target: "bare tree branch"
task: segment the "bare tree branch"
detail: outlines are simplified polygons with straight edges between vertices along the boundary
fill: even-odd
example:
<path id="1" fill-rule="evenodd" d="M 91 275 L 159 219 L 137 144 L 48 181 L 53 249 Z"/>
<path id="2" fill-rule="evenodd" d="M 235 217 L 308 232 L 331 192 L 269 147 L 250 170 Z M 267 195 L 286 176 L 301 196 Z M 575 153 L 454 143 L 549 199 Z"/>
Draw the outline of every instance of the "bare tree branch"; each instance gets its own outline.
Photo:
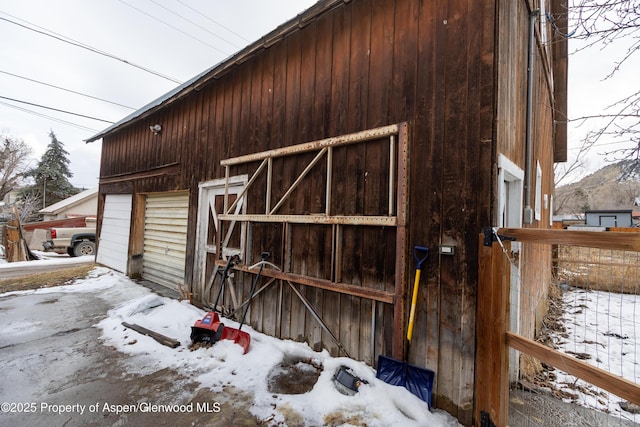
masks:
<path id="1" fill-rule="evenodd" d="M 636 0 L 573 0 L 569 7 L 568 26 L 571 30 L 570 34 L 563 36 L 584 42 L 573 53 L 597 49 L 603 51 L 619 45 L 625 46 L 624 51 L 612 63 L 611 70 L 602 80 L 614 80 L 621 70 L 640 54 L 640 3 Z M 597 129 L 588 132 L 583 139 L 579 157 L 585 155 L 584 150 L 613 141 L 631 141 L 631 145 L 621 149 L 612 150 L 602 153 L 607 161 L 616 161 L 624 159 L 640 158 L 640 80 L 638 86 L 628 88 L 630 93 L 607 107 L 602 112 L 571 118 L 566 122 L 589 122 L 604 121 Z M 560 182 L 566 175 L 560 174 Z M 570 166 L 567 170 L 574 171 L 574 167 Z M 552 24 L 554 17 L 549 17 Z"/>
<path id="2" fill-rule="evenodd" d="M 0 132 L 0 201 L 4 199 L 8 193 L 14 190 L 22 181 L 28 169 L 30 160 L 31 148 L 23 141 Z"/>

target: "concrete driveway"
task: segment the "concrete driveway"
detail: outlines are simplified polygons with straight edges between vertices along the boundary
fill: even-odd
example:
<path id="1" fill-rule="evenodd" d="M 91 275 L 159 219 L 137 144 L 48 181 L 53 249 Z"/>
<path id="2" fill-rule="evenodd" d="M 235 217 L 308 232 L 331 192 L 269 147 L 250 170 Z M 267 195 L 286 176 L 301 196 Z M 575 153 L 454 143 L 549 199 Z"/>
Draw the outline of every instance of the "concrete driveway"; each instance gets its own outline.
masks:
<path id="1" fill-rule="evenodd" d="M 169 369 L 152 370 L 146 375 L 129 373 L 127 367 L 129 357 L 103 344 L 100 339 L 100 330 L 92 326 L 105 317 L 109 309 L 122 302 L 123 294 L 104 289 L 79 293 L 50 290 L 46 293 L 0 294 L 0 401 L 1 405 L 0 426 L 83 426 L 162 425 L 177 426 L 256 425 L 257 421 L 249 412 L 247 405 L 251 398 L 228 389 L 223 393 L 215 394 L 208 390 L 198 390 L 196 383 Z"/>

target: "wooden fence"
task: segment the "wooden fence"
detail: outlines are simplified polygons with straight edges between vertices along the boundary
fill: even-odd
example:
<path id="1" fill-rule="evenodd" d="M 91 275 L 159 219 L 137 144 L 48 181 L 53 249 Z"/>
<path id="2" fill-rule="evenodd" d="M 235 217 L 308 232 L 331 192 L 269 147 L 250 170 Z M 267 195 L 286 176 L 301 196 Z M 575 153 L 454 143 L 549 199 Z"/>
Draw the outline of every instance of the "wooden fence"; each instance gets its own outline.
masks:
<path id="1" fill-rule="evenodd" d="M 7 262 L 29 261 L 28 260 L 36 259 L 29 249 L 24 236 L 22 225 L 19 220 L 19 216 L 16 211 L 15 217 L 18 218 L 9 221 L 2 229 L 2 240 L 1 242 L 4 247 L 4 255 Z"/>
<path id="2" fill-rule="evenodd" d="M 27 250 L 26 245 L 21 235 L 19 226 L 15 220 L 11 220 L 8 224 L 3 227 L 2 234 L 2 243 L 5 249 L 5 257 L 8 262 L 23 261 L 27 261 Z"/>
<path id="3" fill-rule="evenodd" d="M 476 403 L 475 412 L 476 425 L 493 425 L 504 426 L 509 424 L 509 349 L 512 348 L 592 384 L 640 406 L 640 385 L 587 363 L 572 356 L 548 347 L 530 339 L 509 331 L 510 317 L 509 297 L 511 274 L 511 261 L 507 255 L 511 249 L 510 238 L 524 245 L 528 243 L 570 246 L 640 252 L 640 233 L 600 232 L 536 229 L 496 229 L 488 230 L 480 236 L 479 251 L 479 265 L 478 304 L 477 325 Z"/>

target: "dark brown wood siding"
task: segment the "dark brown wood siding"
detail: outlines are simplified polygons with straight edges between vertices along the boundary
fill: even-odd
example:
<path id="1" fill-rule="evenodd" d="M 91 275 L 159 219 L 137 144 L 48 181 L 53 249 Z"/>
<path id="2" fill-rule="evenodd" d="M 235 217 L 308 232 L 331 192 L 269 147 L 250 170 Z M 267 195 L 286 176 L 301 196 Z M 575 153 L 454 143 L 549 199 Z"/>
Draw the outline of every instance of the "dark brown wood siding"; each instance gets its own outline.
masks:
<path id="1" fill-rule="evenodd" d="M 492 225 L 495 215 L 496 155 L 501 151 L 520 164 L 523 160 L 524 116 L 528 9 L 526 1 L 476 0 L 353 0 L 349 2 L 326 1 L 326 10 L 274 39 L 274 43 L 241 58 L 241 62 L 230 65 L 187 94 L 107 135 L 103 140 L 100 193 L 141 193 L 188 189 L 191 193 L 189 235 L 196 236 L 198 183 L 225 176 L 219 160 L 408 121 L 409 145 L 408 250 L 417 245 L 433 248 L 423 272 L 410 362 L 436 370 L 435 405 L 451 412 L 464 423 L 472 422 L 477 268 L 477 237 L 482 227 Z M 335 163 L 340 165 L 333 210 L 347 213 L 379 213 L 389 184 L 381 179 L 389 153 L 383 144 L 349 147 L 335 151 Z M 393 286 L 395 246 L 393 235 L 383 228 L 366 231 L 345 229 L 345 249 L 351 260 L 341 269 L 346 281 L 386 289 Z M 303 293 L 359 358 L 366 358 L 372 306 L 360 298 L 309 288 Z M 285 313 L 279 326 L 274 324 L 273 302 L 267 294 L 252 307 L 251 324 L 261 331 L 337 350 L 291 294 L 284 296 Z M 329 275 L 326 254 L 331 241 L 324 227 L 298 224 L 291 229 L 297 242 L 291 271 L 323 278 Z M 545 142 L 535 148 L 545 167 L 545 191 L 551 194 L 552 122 L 542 107 L 536 107 L 537 137 Z M 304 189 L 281 208 L 286 212 L 322 212 L 324 200 Z M 264 246 L 282 247 L 282 227 L 266 224 L 253 231 Z M 275 182 L 290 183 L 309 160 L 306 155 L 290 159 Z M 377 331 L 378 351 L 390 354 L 391 335 L 405 333 L 397 330 L 388 322 Z M 192 280 L 195 243 L 192 239 L 188 244 L 185 282 Z M 412 254 L 407 252 L 404 268 L 409 292 L 415 267 Z M 549 102 L 548 81 L 539 80 L 535 96 Z M 442 244 L 456 246 L 455 256 L 439 256 L 437 247 Z M 389 307 L 379 305 L 380 318 L 390 318 Z M 148 126 L 161 123 L 163 131 L 154 136 Z M 252 173 L 251 169 L 238 167 L 234 173 Z"/>

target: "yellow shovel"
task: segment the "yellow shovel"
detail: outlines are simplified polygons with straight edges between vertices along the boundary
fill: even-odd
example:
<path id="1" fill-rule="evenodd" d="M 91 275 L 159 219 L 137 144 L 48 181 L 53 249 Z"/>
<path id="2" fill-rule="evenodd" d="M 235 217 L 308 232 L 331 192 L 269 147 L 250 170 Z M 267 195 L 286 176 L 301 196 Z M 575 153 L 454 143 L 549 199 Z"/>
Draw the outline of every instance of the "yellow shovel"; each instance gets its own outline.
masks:
<path id="1" fill-rule="evenodd" d="M 428 404 L 429 409 L 431 409 L 431 398 L 433 383 L 435 372 L 431 370 L 412 365 L 408 363 L 408 354 L 413 332 L 413 328 L 415 320 L 415 314 L 422 264 L 427 258 L 429 251 L 427 247 L 416 246 L 414 249 L 414 256 L 417 263 L 407 335 L 408 344 L 405 347 L 404 361 L 399 361 L 383 355 L 379 355 L 377 367 L 376 377 L 391 385 L 402 386 L 406 388 L 412 393 Z"/>
<path id="2" fill-rule="evenodd" d="M 411 343 L 414 323 L 415 321 L 415 315 L 416 307 L 419 285 L 421 274 L 421 270 L 423 262 L 427 259 L 429 252 L 429 248 L 420 246 L 414 246 L 414 257 L 417 263 L 411 304 L 409 320 L 407 334 L 407 339 L 409 346 Z M 422 257 L 418 256 L 423 253 Z M 407 351 L 408 353 L 408 346 Z"/>

